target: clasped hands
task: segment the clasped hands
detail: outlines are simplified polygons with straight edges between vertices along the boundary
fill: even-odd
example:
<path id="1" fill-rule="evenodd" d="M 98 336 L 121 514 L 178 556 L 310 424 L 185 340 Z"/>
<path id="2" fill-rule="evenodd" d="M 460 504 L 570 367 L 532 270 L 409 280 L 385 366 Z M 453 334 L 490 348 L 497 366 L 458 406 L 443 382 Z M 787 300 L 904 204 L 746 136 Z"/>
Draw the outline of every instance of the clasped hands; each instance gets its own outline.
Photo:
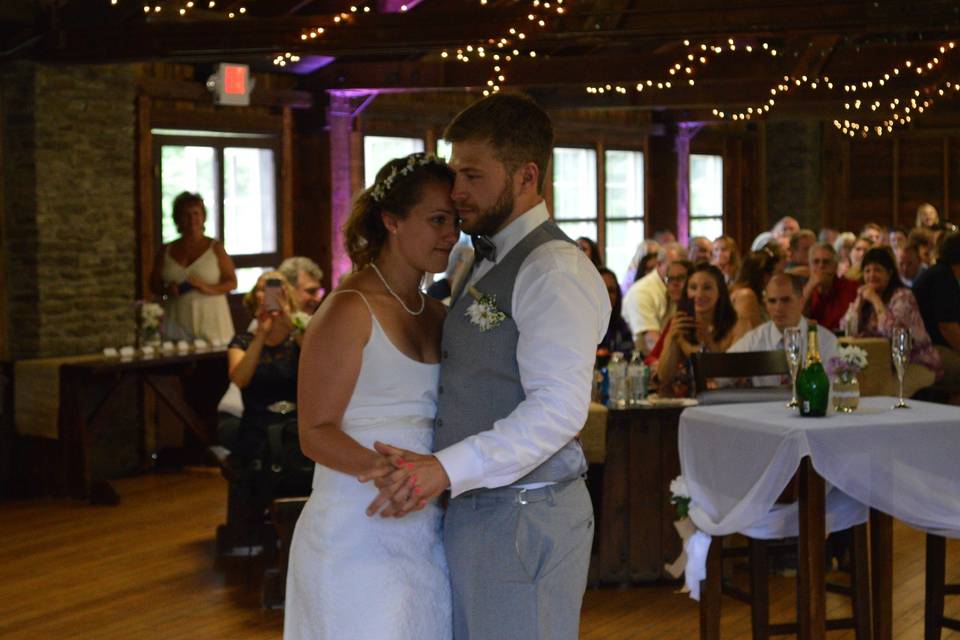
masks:
<path id="1" fill-rule="evenodd" d="M 374 448 L 380 455 L 371 469 L 358 476 L 358 480 L 362 482 L 373 481 L 379 491 L 377 496 L 366 509 L 367 516 L 372 516 L 378 513 L 383 517 L 403 517 L 409 513 L 423 509 L 427 503 L 449 487 L 450 482 L 445 470 L 435 456 L 421 454 L 375 441 Z"/>

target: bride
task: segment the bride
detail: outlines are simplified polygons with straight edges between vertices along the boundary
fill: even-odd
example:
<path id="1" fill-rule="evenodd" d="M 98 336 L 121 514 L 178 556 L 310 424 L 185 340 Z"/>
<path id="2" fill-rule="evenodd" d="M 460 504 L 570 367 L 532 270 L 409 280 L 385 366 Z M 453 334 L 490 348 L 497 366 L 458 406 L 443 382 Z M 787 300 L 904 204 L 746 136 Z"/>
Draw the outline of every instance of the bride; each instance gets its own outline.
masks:
<path id="1" fill-rule="evenodd" d="M 459 235 L 458 221 L 450 197 L 454 173 L 441 161 L 420 153 L 388 162 L 379 172 L 374 186 L 359 194 L 345 228 L 347 249 L 355 269 L 325 301 L 306 331 L 300 362 L 298 398 L 300 442 L 304 453 L 316 462 L 312 493 L 297 523 L 290 555 L 284 626 L 284 639 L 358 638 L 443 640 L 452 636 L 450 590 L 440 534 L 441 510 L 435 503 L 402 518 L 370 518 L 364 510 L 378 493 L 373 484 L 357 481 L 389 475 L 403 460 L 389 460 L 372 449 L 377 439 L 425 454 L 431 451 L 438 384 L 441 330 L 445 312 L 442 304 L 423 295 L 419 288 L 424 272 L 443 272 Z M 418 504 L 416 478 L 411 476 L 399 491 L 409 504 Z"/>

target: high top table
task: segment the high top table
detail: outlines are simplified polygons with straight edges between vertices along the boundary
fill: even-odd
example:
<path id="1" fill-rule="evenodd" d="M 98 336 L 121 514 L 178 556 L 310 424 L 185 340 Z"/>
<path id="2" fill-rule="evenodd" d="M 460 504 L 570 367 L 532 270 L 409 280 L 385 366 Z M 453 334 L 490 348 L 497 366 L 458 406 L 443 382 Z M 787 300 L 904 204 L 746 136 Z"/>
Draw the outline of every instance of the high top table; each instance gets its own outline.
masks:
<path id="1" fill-rule="evenodd" d="M 960 408 L 910 400 L 910 409 L 893 410 L 894 397 L 863 397 L 859 410 L 851 414 L 829 414 L 823 418 L 802 418 L 779 402 L 694 407 L 685 410 L 680 419 L 679 446 L 682 471 L 692 498 L 690 517 L 700 530 L 715 537 L 749 530 L 767 515 L 793 476 L 799 472 L 799 496 L 798 621 L 801 640 L 822 640 L 825 636 L 824 540 L 825 536 L 825 481 L 870 509 L 873 637 L 880 640 L 892 638 L 892 516 L 920 530 L 960 538 Z M 701 638 L 716 638 L 719 634 L 718 616 L 706 614 L 701 617 Z M 719 590 L 716 545 L 707 568 L 707 589 Z"/>

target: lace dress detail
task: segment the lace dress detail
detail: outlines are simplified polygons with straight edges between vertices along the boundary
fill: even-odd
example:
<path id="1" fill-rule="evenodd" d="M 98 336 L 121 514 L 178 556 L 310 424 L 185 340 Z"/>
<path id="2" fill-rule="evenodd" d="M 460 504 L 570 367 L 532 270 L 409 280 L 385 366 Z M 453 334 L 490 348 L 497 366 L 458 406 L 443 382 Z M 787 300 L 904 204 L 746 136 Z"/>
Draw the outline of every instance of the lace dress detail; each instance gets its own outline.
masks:
<path id="1" fill-rule="evenodd" d="M 372 483 L 360 484 L 354 477 L 317 465 L 314 472 L 313 491 L 296 525 L 290 557 L 286 594 L 284 636 L 286 640 L 352 639 L 446 640 L 452 637 L 450 586 L 440 534 L 442 512 L 435 501 L 423 510 L 399 519 L 365 516 L 365 509 L 377 493 Z M 342 422 L 342 429 L 366 448 L 378 440 L 421 453 L 431 453 L 440 365 L 421 363 L 406 356 L 391 343 L 371 310 L 372 333 L 363 351 L 360 374 Z"/>

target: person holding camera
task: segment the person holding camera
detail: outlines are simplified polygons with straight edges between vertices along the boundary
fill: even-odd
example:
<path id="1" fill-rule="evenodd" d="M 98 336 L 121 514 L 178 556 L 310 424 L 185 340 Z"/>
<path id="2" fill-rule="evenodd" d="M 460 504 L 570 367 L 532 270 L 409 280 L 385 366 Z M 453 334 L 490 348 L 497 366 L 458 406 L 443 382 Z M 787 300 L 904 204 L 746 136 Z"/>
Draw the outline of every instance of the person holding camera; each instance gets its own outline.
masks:
<path id="1" fill-rule="evenodd" d="M 730 300 L 723 273 L 714 265 L 702 263 L 695 266 L 687 279 L 677 310 L 665 331 L 663 351 L 658 362 L 655 374 L 658 385 L 658 394 L 662 397 L 687 397 L 692 395 L 688 362 L 691 354 L 699 351 L 724 352 L 744 333 L 738 329 L 736 312 Z"/>
<path id="2" fill-rule="evenodd" d="M 238 285 L 233 262 L 220 242 L 203 234 L 207 215 L 203 199 L 197 194 L 183 192 L 173 200 L 173 218 L 181 237 L 166 245 L 157 255 L 150 281 L 152 291 L 162 298 L 165 314 L 164 337 L 174 340 L 203 339 L 214 344 L 225 344 L 235 333 L 226 295 Z"/>
<path id="3" fill-rule="evenodd" d="M 280 271 L 270 271 L 261 275 L 255 286 L 244 298 L 244 304 L 256 319 L 256 327 L 233 337 L 227 350 L 229 379 L 240 388 L 244 407 L 235 443 L 230 449 L 240 461 L 252 461 L 260 456 L 267 439 L 267 429 L 270 424 L 281 421 L 295 410 L 298 368 L 302 333 L 295 328 L 292 317 L 298 310 L 296 292 Z"/>

